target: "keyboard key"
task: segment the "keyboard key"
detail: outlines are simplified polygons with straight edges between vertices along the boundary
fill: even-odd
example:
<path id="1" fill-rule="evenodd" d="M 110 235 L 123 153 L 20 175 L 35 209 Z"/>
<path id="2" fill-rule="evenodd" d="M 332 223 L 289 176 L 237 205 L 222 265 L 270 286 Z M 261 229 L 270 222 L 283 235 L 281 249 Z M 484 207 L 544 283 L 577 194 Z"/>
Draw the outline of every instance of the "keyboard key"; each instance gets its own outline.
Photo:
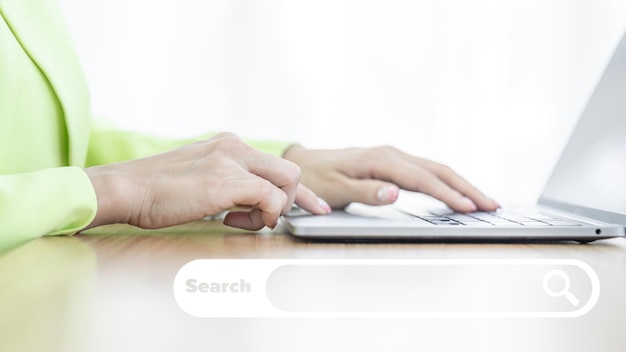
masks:
<path id="1" fill-rule="evenodd" d="M 472 227 L 490 227 L 495 226 L 487 222 L 481 221 L 466 221 L 468 222 L 463 222 L 464 227 L 465 226 Z"/>
<path id="2" fill-rule="evenodd" d="M 483 220 L 491 222 L 492 221 L 497 221 L 495 220 L 501 219 L 500 218 L 491 214 L 482 212 L 477 212 L 475 213 L 470 213 L 469 215 L 477 219 Z"/>
<path id="3" fill-rule="evenodd" d="M 570 222 L 562 220 L 546 220 L 545 222 L 553 226 L 582 226 L 579 224 Z"/>
<path id="4" fill-rule="evenodd" d="M 533 220 L 529 218 L 521 215 L 510 213 L 504 213 L 506 214 L 502 214 L 498 217 L 512 221 L 518 222 L 531 221 Z"/>
<path id="5" fill-rule="evenodd" d="M 452 226 L 462 226 L 462 224 L 457 222 L 451 221 L 447 222 L 441 222 L 435 223 L 435 225 Z"/>
<path id="6" fill-rule="evenodd" d="M 559 220 L 555 218 L 554 217 L 543 214 L 537 213 L 533 213 L 535 214 L 528 214 L 528 218 L 539 221 L 550 220 Z"/>
<path id="7" fill-rule="evenodd" d="M 449 219 L 444 219 L 446 220 L 439 220 L 431 221 L 433 224 L 438 225 L 458 225 L 459 223 Z"/>
<path id="8" fill-rule="evenodd" d="M 496 222 L 492 224 L 495 226 L 523 226 L 519 223 L 508 221 L 504 222 Z"/>
<path id="9" fill-rule="evenodd" d="M 552 226 L 546 223 L 537 221 L 524 221 L 519 223 L 523 226 L 543 226 L 547 227 Z"/>
<path id="10" fill-rule="evenodd" d="M 496 220 L 489 220 L 488 222 L 498 226 L 506 226 L 510 225 L 517 226 L 521 225 L 518 222 L 506 220 L 507 219 L 498 219 Z"/>
<path id="11" fill-rule="evenodd" d="M 447 217 L 453 220 L 462 222 L 469 221 L 482 221 L 468 215 L 462 214 L 452 214 Z"/>
<path id="12" fill-rule="evenodd" d="M 427 221 L 450 221 L 450 219 L 446 217 L 436 216 L 421 216 L 419 217 Z"/>

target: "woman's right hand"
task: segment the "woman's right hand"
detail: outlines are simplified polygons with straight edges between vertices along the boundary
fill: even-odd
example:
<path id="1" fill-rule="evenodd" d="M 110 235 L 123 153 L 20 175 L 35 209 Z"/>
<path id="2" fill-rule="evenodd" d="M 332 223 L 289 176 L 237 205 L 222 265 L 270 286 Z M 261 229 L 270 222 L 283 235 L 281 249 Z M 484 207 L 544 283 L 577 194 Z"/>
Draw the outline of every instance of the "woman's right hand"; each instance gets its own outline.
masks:
<path id="1" fill-rule="evenodd" d="M 231 133 L 221 133 L 210 139 L 181 147 L 168 152 L 145 158 L 119 163 L 94 167 L 85 170 L 94 187 L 98 201 L 98 210 L 96 216 L 88 228 L 111 223 L 126 223 L 145 228 L 160 228 L 189 222 L 236 208 L 227 214 L 224 223 L 230 226 L 256 231 L 264 226 L 273 227 L 277 224 L 279 216 L 286 213 L 294 203 L 314 214 L 325 214 L 330 212 L 330 207 L 310 190 L 299 183 L 300 168 L 292 162 L 260 152 L 247 145 Z"/>

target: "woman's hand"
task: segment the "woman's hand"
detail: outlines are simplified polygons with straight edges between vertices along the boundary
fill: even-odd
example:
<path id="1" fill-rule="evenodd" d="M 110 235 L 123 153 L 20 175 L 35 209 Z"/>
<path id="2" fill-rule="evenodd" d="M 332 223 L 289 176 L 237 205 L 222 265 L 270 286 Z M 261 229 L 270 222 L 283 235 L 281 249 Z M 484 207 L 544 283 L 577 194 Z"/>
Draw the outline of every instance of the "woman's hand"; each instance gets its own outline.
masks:
<path id="1" fill-rule="evenodd" d="M 374 205 L 392 204 L 398 197 L 399 188 L 424 193 L 442 201 L 456 211 L 469 212 L 480 209 L 489 211 L 497 209 L 500 205 L 487 197 L 448 167 L 431 161 L 412 156 L 392 147 L 379 147 L 366 149 L 354 148 L 339 150 L 308 150 L 300 146 L 293 146 L 286 151 L 283 157 L 300 166 L 302 173 L 301 182 L 327 201 L 333 207 L 343 207 L 354 201 Z"/>
<path id="2" fill-rule="evenodd" d="M 98 211 L 90 227 L 113 223 L 127 223 L 144 228 L 160 228 L 193 221 L 231 209 L 239 208 L 228 213 L 224 221 L 227 225 L 256 231 L 264 226 L 275 227 L 280 215 L 289 211 L 293 203 L 315 214 L 329 213 L 331 208 L 307 188 L 299 184 L 300 170 L 294 163 L 255 150 L 230 133 L 222 133 L 208 140 L 188 145 L 159 155 L 126 162 L 95 167 L 86 169 L 96 192 L 98 203 Z"/>

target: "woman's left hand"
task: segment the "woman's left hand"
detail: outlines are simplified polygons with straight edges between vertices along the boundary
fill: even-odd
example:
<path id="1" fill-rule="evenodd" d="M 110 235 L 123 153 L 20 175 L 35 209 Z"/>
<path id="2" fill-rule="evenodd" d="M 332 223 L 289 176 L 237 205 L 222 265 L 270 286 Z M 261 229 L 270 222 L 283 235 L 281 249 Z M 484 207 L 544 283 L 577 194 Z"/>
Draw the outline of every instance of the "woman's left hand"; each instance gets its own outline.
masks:
<path id="1" fill-rule="evenodd" d="M 470 212 L 478 210 L 493 211 L 499 207 L 498 203 L 489 198 L 456 173 L 448 166 L 407 154 L 395 148 L 386 146 L 371 148 L 352 148 L 337 150 L 309 150 L 299 146 L 293 146 L 284 153 L 284 158 L 297 164 L 301 169 L 301 183 L 309 188 L 335 208 L 345 207 L 352 202 L 359 202 L 372 205 L 390 204 L 396 201 L 400 188 L 423 193 L 442 201 L 455 211 Z"/>

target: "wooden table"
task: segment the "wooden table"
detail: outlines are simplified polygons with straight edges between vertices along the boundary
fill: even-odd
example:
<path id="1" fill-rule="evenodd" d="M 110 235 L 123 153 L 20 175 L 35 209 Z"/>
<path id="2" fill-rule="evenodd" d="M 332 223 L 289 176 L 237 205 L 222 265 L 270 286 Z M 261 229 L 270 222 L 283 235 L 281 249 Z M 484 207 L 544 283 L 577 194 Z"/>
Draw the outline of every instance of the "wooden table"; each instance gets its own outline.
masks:
<path id="1" fill-rule="evenodd" d="M 0 255 L 0 351 L 360 351 L 473 350 L 480 351 L 626 351 L 626 302 L 626 239 L 605 240 L 586 245 L 571 243 L 482 244 L 478 243 L 393 243 L 317 242 L 294 238 L 282 230 L 248 233 L 225 227 L 216 221 L 202 221 L 162 230 L 146 231 L 123 225 L 106 226 L 72 237 L 48 237 L 33 241 Z M 499 259 L 524 258 L 547 259 L 564 258 L 581 260 L 590 265 L 598 275 L 602 289 L 598 302 L 590 312 L 578 318 L 445 318 L 441 317 L 397 318 L 195 318 L 182 311 L 174 300 L 172 286 L 175 275 L 184 264 L 199 258 L 363 259 Z"/>

